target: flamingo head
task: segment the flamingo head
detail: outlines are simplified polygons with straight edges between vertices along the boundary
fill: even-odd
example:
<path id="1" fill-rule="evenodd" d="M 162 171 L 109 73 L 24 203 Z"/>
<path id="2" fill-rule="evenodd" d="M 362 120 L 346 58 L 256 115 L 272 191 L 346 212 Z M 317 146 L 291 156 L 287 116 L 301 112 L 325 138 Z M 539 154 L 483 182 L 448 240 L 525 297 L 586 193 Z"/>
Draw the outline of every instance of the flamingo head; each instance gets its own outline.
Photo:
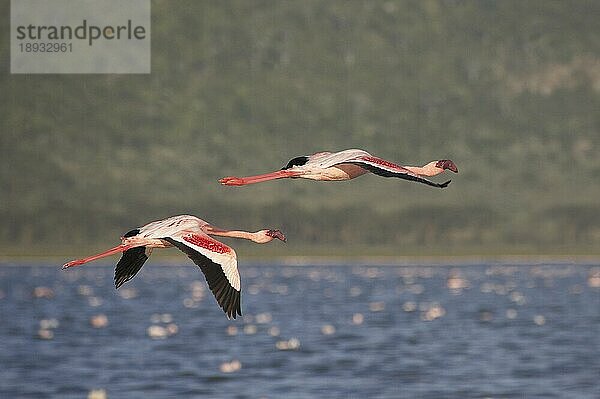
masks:
<path id="1" fill-rule="evenodd" d="M 439 160 L 435 162 L 435 167 L 442 169 L 442 171 L 447 169 L 455 173 L 458 173 L 458 169 L 454 162 L 451 160 Z"/>
<path id="2" fill-rule="evenodd" d="M 278 239 L 286 243 L 286 238 L 284 234 L 280 230 L 272 229 L 265 229 L 256 232 L 252 234 L 251 240 L 257 243 L 261 244 L 270 242 L 274 239 Z"/>
<path id="3" fill-rule="evenodd" d="M 276 229 L 271 229 L 267 230 L 263 230 L 265 235 L 269 237 L 269 241 L 273 240 L 274 239 L 278 239 L 284 242 L 286 242 L 286 238 L 285 236 L 280 230 Z"/>

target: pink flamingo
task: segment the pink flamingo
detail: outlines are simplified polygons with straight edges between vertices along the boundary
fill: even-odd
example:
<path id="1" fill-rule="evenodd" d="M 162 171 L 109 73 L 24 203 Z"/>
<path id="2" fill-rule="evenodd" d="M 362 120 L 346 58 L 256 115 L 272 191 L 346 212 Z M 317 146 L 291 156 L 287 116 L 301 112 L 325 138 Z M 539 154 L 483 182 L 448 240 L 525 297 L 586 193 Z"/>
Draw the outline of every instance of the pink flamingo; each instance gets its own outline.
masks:
<path id="1" fill-rule="evenodd" d="M 153 222 L 128 232 L 121 239 L 121 244 L 101 253 L 81 259 L 71 261 L 63 265 L 63 269 L 81 265 L 88 262 L 118 253 L 124 253 L 116 266 L 114 280 L 117 289 L 136 275 L 150 255 L 154 248 L 163 248 L 176 247 L 187 255 L 202 271 L 212 292 L 220 306 L 229 318 L 235 319 L 237 315 L 241 315 L 241 304 L 240 299 L 241 287 L 236 255 L 233 249 L 209 236 L 212 235 L 247 239 L 257 243 L 267 243 L 276 238 L 285 242 L 286 238 L 280 230 L 267 229 L 253 232 L 220 229 L 194 216 L 186 215 L 181 215 Z"/>
<path id="2" fill-rule="evenodd" d="M 246 177 L 225 177 L 219 180 L 222 185 L 233 186 L 240 186 L 284 178 L 300 178 L 323 181 L 336 181 L 349 180 L 370 172 L 385 177 L 393 177 L 410 180 L 440 188 L 446 188 L 451 180 L 439 184 L 423 177 L 436 176 L 447 169 L 458 174 L 458 169 L 452 160 L 438 160 L 430 162 L 422 167 L 410 166 L 401 166 L 370 154 L 364 150 L 356 149 L 350 149 L 338 152 L 321 152 L 307 156 L 302 156 L 291 159 L 281 170 L 270 173 Z"/>

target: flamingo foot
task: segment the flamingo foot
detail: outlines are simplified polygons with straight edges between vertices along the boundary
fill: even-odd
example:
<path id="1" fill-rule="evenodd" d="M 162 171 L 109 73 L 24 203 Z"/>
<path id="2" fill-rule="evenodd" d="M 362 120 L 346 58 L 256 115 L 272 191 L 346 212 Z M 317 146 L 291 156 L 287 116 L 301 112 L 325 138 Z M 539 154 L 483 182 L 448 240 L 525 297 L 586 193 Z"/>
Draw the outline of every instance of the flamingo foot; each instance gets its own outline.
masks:
<path id="1" fill-rule="evenodd" d="M 77 266 L 81 265 L 85 263 L 85 261 L 81 259 L 77 259 L 79 260 L 74 260 L 67 263 L 62 266 L 62 268 L 63 270 L 74 266 Z"/>
<path id="2" fill-rule="evenodd" d="M 242 178 L 230 176 L 229 177 L 225 177 L 220 179 L 219 181 L 222 185 L 229 186 L 241 186 L 246 184 L 246 182 Z"/>
<path id="3" fill-rule="evenodd" d="M 278 179 L 285 178 L 296 177 L 300 175 L 300 173 L 296 171 L 282 170 L 273 172 L 259 175 L 243 177 L 242 178 L 233 176 L 225 177 L 219 180 L 222 185 L 233 186 L 240 186 L 257 183 Z"/>

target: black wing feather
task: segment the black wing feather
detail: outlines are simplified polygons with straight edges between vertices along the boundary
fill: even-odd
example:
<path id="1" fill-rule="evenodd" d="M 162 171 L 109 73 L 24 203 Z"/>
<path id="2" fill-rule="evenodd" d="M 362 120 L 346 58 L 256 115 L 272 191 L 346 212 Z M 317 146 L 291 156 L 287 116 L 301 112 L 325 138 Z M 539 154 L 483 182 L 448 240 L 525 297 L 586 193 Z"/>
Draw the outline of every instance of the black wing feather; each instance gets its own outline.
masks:
<path id="1" fill-rule="evenodd" d="M 241 309 L 241 292 L 231 286 L 220 265 L 214 262 L 209 258 L 189 247 L 169 237 L 165 237 L 164 239 L 186 254 L 195 264 L 199 266 L 204 275 L 210 289 L 220 306 L 229 318 L 235 319 L 238 315 L 242 316 Z"/>
<path id="2" fill-rule="evenodd" d="M 437 183 L 421 177 L 403 173 L 397 172 L 399 173 L 394 172 L 371 165 L 366 163 L 360 162 L 345 162 L 359 166 L 377 175 L 384 177 L 392 177 L 399 178 L 411 181 L 414 181 L 438 188 L 444 188 L 448 186 L 451 181 L 451 179 L 443 183 Z"/>
<path id="3" fill-rule="evenodd" d="M 133 229 L 126 233 L 125 233 L 123 237 L 126 237 L 124 238 L 135 236 L 139 234 L 140 230 L 138 229 Z"/>
<path id="4" fill-rule="evenodd" d="M 231 286 L 226 286 L 224 291 L 222 295 L 222 306 L 226 313 L 229 313 L 229 306 L 231 302 L 231 294 L 230 290 L 232 289 Z"/>
<path id="5" fill-rule="evenodd" d="M 290 169 L 295 166 L 301 166 L 305 165 L 308 161 L 309 160 L 308 156 L 302 156 L 291 159 L 281 170 L 285 170 Z"/>
<path id="6" fill-rule="evenodd" d="M 114 282 L 117 289 L 126 282 L 132 279 L 139 271 L 148 258 L 146 254 L 146 248 L 142 246 L 132 248 L 124 252 L 121 258 L 117 264 L 115 270 Z"/>

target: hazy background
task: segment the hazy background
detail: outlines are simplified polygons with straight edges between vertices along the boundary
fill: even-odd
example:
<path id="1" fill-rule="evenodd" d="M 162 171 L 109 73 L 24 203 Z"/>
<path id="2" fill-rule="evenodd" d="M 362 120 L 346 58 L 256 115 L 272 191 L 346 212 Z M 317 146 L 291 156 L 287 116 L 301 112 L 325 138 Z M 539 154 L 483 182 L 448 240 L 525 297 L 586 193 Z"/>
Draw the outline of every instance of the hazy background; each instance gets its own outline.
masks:
<path id="1" fill-rule="evenodd" d="M 10 75 L 9 70 L 9 18 L 0 18 L 0 111 L 0 254 L 49 253 L 73 254 L 114 244 L 123 232 L 147 222 L 180 213 L 191 213 L 221 227 L 249 229 L 278 226 L 288 234 L 290 244 L 246 248 L 261 254 L 328 254 L 559 253 L 598 254 L 600 239 L 600 156 L 600 1 L 449 1 L 382 2 L 152 1 L 152 73 L 148 75 Z M 280 181 L 240 188 L 221 187 L 216 179 L 230 175 L 247 175 L 278 169 L 293 157 L 325 150 L 334 151 L 357 147 L 401 164 L 420 165 L 435 159 L 452 158 L 461 170 L 447 190 L 369 175 L 347 183 Z M 9 15 L 9 1 L 0 2 L 1 15 Z"/>

